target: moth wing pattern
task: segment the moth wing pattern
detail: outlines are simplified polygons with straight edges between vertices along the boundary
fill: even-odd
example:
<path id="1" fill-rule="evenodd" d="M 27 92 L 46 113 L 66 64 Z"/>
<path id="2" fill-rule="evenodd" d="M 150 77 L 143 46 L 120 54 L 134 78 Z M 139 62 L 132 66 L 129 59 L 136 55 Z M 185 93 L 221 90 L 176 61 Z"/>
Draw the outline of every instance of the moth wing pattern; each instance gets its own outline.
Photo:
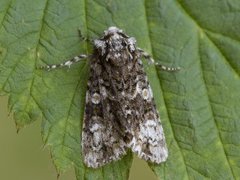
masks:
<path id="1" fill-rule="evenodd" d="M 129 148 L 141 158 L 152 163 L 160 163 L 166 161 L 168 155 L 168 151 L 162 126 L 159 115 L 154 101 L 153 94 L 142 63 L 141 57 L 143 57 L 156 65 L 166 71 L 176 71 L 181 68 L 172 68 L 156 63 L 147 52 L 136 46 L 136 39 L 127 35 L 120 29 L 116 27 L 109 27 L 108 30 L 105 30 L 103 36 L 93 41 L 93 54 L 89 55 L 82 54 L 60 64 L 47 65 L 39 68 L 49 70 L 64 67 L 69 67 L 73 64 L 79 62 L 83 59 L 88 59 L 90 64 L 90 75 L 87 86 L 85 110 L 83 121 L 82 136 L 82 143 L 81 141 L 83 159 L 86 166 L 93 168 L 98 168 L 106 164 L 119 159 L 124 155 Z"/>
<path id="2" fill-rule="evenodd" d="M 103 83 L 102 77 L 102 66 L 100 61 L 93 59 L 90 63 L 90 74 L 86 96 L 85 115 L 84 113 L 82 136 L 82 148 L 83 156 L 85 164 L 89 167 L 96 168 L 100 167 L 112 161 L 120 159 L 124 155 L 126 154 L 126 150 L 127 146 L 123 139 L 122 132 L 117 128 L 119 127 L 113 113 L 110 109 L 111 109 L 110 101 Z"/>
<path id="3" fill-rule="evenodd" d="M 132 105 L 131 110 L 132 108 L 132 114 L 131 121 L 126 128 L 127 128 L 127 132 L 129 140 L 128 147 L 129 147 L 141 158 L 148 161 L 155 163 L 160 163 L 166 161 L 168 155 L 168 151 L 166 143 L 162 125 L 160 119 L 159 114 L 157 111 L 153 96 L 152 90 L 145 73 L 142 64 L 141 59 L 138 59 L 138 63 L 135 68 L 136 70 L 136 86 L 135 91 L 132 97 L 131 103 L 128 105 Z"/>
<path id="4" fill-rule="evenodd" d="M 115 27 L 110 27 L 105 33 L 103 37 L 94 41 L 94 52 L 90 64 L 90 76 L 87 90 L 85 112 L 82 137 L 82 145 L 84 161 L 87 166 L 95 168 L 99 167 L 114 160 L 120 159 L 126 153 L 126 149 L 130 148 L 141 158 L 154 163 L 159 163 L 163 162 L 167 159 L 168 153 L 163 130 L 153 97 L 153 94 L 141 61 L 141 53 L 135 46 L 136 40 L 126 35 L 119 29 Z"/>

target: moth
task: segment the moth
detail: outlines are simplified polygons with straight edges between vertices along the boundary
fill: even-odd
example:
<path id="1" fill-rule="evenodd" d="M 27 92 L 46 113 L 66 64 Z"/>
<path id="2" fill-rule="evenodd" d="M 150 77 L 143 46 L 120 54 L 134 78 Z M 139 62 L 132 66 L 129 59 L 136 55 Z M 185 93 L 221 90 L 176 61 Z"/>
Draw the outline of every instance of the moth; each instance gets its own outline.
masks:
<path id="1" fill-rule="evenodd" d="M 147 161 L 158 164 L 165 161 L 168 156 L 168 151 L 162 125 L 160 119 L 153 97 L 153 93 L 143 66 L 141 58 L 145 58 L 151 62 L 155 62 L 149 54 L 136 46 L 136 39 L 127 35 L 120 29 L 116 27 L 109 27 L 100 38 L 93 41 L 93 55 L 79 55 L 63 63 L 56 65 L 48 65 L 41 68 L 52 69 L 65 66 L 69 66 L 83 59 L 89 59 L 90 67 L 90 75 L 87 86 L 85 111 L 83 120 L 82 139 L 81 143 L 84 162 L 87 167 L 98 168 L 110 162 L 118 160 L 127 153 L 129 148 L 141 158 Z M 180 68 L 173 68 L 154 63 L 163 70 L 170 71 L 176 71 Z"/>

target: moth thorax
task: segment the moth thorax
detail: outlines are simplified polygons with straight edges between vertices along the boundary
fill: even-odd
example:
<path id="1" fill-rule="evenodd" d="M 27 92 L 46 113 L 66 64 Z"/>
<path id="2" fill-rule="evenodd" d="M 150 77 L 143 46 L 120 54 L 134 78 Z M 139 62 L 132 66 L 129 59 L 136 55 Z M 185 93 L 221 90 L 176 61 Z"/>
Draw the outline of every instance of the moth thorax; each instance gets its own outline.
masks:
<path id="1" fill-rule="evenodd" d="M 127 44 L 125 38 L 120 35 L 116 33 L 112 34 L 114 35 L 111 35 L 107 41 L 108 46 L 110 51 L 120 51 L 125 48 L 126 48 Z"/>
<path id="2" fill-rule="evenodd" d="M 109 63 L 113 66 L 119 67 L 123 67 L 128 65 L 131 60 L 132 62 L 132 58 L 131 54 L 130 54 L 126 52 L 114 52 L 116 53 L 109 52 L 106 57 L 107 64 L 108 63 Z"/>

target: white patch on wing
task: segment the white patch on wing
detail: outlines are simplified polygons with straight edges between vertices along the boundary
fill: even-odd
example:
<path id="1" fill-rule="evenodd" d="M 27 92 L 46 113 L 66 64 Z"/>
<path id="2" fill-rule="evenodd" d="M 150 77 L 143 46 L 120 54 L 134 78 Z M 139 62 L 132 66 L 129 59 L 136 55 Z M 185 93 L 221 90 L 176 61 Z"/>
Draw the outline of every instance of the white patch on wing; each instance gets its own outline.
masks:
<path id="1" fill-rule="evenodd" d="M 140 129 L 139 138 L 143 141 L 148 141 L 153 145 L 157 145 L 157 144 L 159 140 L 159 132 L 155 130 L 160 130 L 158 129 L 157 129 L 157 125 L 155 121 L 153 120 L 147 120 L 144 125 L 140 124 Z"/>
<path id="2" fill-rule="evenodd" d="M 105 87 L 103 86 L 101 86 L 100 93 L 104 99 L 108 96 L 107 93 L 107 91 Z"/>
<path id="3" fill-rule="evenodd" d="M 107 126 L 102 124 L 102 118 L 99 116 L 91 116 L 91 121 L 95 122 L 88 128 L 89 132 L 88 134 L 84 133 L 87 131 L 83 131 L 82 138 L 82 146 L 84 157 L 84 161 L 85 163 L 88 167 L 97 168 L 106 164 L 114 160 L 118 160 L 119 159 L 125 154 L 126 154 L 126 144 L 121 138 L 120 140 L 118 136 L 113 136 L 112 132 L 114 131 L 114 127 L 110 124 Z M 86 129 L 85 125 L 84 126 Z"/>
<path id="4" fill-rule="evenodd" d="M 91 132 L 93 133 L 98 130 L 101 129 L 102 126 L 100 124 L 96 123 L 94 123 L 90 129 Z M 95 117 L 91 117 L 95 119 L 96 118 L 98 117 L 93 116 Z"/>
<path id="5" fill-rule="evenodd" d="M 143 83 L 140 81 L 139 81 L 136 86 L 136 89 L 137 93 L 141 94 L 142 90 Z"/>
<path id="6" fill-rule="evenodd" d="M 100 124 L 96 123 L 95 123 L 90 127 L 90 131 L 93 135 L 93 139 L 92 137 L 93 143 L 92 141 L 93 145 L 92 147 L 94 151 L 98 151 L 102 148 L 103 132 L 104 131 L 102 126 Z M 93 119 L 96 118 L 95 119 L 99 117 L 95 117 L 96 116 L 92 117 Z"/>
<path id="7" fill-rule="evenodd" d="M 101 103 L 100 102 L 100 95 L 97 93 L 95 93 L 93 94 L 91 99 L 92 103 L 97 104 Z"/>
<path id="8" fill-rule="evenodd" d="M 139 131 L 134 133 L 131 141 L 128 145 L 132 150 L 134 152 L 141 158 L 152 161 L 152 162 L 159 163 L 166 161 L 166 160 L 168 156 L 168 151 L 166 146 L 165 139 L 163 132 L 163 129 L 160 123 L 160 120 L 155 117 L 154 115 L 153 119 L 148 119 L 144 120 L 142 124 L 140 123 L 139 127 Z M 148 114 L 148 117 L 151 117 L 151 114 Z M 132 130 L 135 131 L 137 130 Z"/>
<path id="9" fill-rule="evenodd" d="M 124 112 L 128 115 L 131 115 L 132 113 L 132 111 L 131 110 L 127 110 Z"/>
<path id="10" fill-rule="evenodd" d="M 150 96 L 149 90 L 145 88 L 145 89 L 142 90 L 142 96 L 144 100 L 148 100 Z"/>

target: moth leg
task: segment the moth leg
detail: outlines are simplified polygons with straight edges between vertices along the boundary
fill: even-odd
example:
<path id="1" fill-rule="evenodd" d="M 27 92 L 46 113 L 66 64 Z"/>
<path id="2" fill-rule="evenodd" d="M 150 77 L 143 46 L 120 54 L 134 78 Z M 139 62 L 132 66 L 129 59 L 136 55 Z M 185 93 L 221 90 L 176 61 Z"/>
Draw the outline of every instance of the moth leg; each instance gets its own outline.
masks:
<path id="1" fill-rule="evenodd" d="M 70 68 L 71 65 L 80 61 L 83 59 L 88 58 L 88 55 L 83 54 L 83 55 L 76 56 L 71 59 L 64 62 L 60 64 L 56 64 L 43 66 L 38 67 L 38 69 L 44 69 L 49 70 L 59 68 L 64 67 L 66 66 Z"/>
<path id="2" fill-rule="evenodd" d="M 81 32 L 81 29 L 79 27 L 78 32 L 79 36 L 81 41 L 88 41 L 88 38 L 84 36 Z"/>
<path id="3" fill-rule="evenodd" d="M 141 58 L 142 56 L 149 61 L 149 64 L 153 64 L 156 62 L 154 60 L 147 52 L 140 48 L 137 48 L 138 52 L 139 51 Z"/>
<path id="4" fill-rule="evenodd" d="M 79 36 L 81 41 L 85 41 L 89 43 L 92 43 L 93 41 L 93 40 L 83 35 L 80 28 L 79 27 L 78 32 Z"/>
<path id="5" fill-rule="evenodd" d="M 176 71 L 180 70 L 180 67 L 175 67 L 177 68 L 173 67 L 168 67 L 158 63 L 154 61 L 154 59 L 146 52 L 140 48 L 137 48 L 138 52 L 139 50 L 140 56 L 142 56 L 149 61 L 149 64 L 154 64 L 160 68 L 161 70 L 168 71 Z"/>

